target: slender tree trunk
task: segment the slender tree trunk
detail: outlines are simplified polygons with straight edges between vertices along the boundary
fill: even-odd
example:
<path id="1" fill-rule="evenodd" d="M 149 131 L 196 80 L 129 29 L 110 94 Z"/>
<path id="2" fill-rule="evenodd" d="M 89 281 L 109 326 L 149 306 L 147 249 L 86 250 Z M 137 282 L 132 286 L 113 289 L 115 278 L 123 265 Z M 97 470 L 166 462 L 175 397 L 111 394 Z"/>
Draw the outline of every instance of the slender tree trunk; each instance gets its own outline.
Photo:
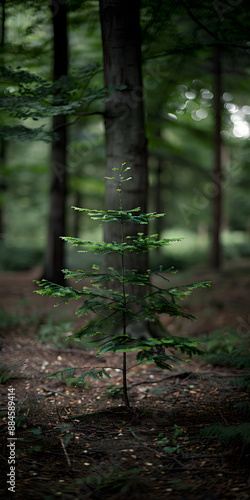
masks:
<path id="1" fill-rule="evenodd" d="M 64 243 L 59 236 L 65 236 L 66 182 L 66 156 L 67 136 L 66 117 L 63 115 L 53 117 L 53 130 L 58 136 L 52 141 L 51 158 L 50 205 L 48 238 L 45 261 L 44 277 L 49 280 L 60 284 L 64 282 L 63 274 L 61 271 L 65 266 Z M 54 82 L 58 81 L 62 76 L 67 75 L 68 69 L 68 54 L 67 31 L 67 2 L 62 3 L 58 3 L 58 8 L 53 15 L 54 47 L 54 63 L 53 76 Z M 55 94 L 56 103 L 60 104 L 60 87 Z"/>
<path id="2" fill-rule="evenodd" d="M 4 193 L 6 189 L 7 185 L 5 177 L 5 172 L 6 150 L 6 142 L 0 137 L 0 241 L 4 241 Z M 5 0 L 1 0 L 1 36 L 0 40 L 1 54 L 1 64 L 4 64 L 4 51 L 6 26 L 5 19 L 6 21 L 5 4 Z"/>
<path id="3" fill-rule="evenodd" d="M 214 187 L 214 193 L 212 211 L 213 214 L 212 219 L 212 235 L 211 258 L 211 263 L 213 267 L 219 269 L 221 265 L 221 245 L 220 241 L 221 223 L 222 201 L 222 183 L 223 179 L 222 164 L 222 157 L 221 152 L 222 148 L 221 133 L 221 56 L 220 47 L 215 47 L 215 68 L 214 91 L 215 121 L 215 132 L 214 136 L 215 156 L 215 162 L 213 175 Z"/>
<path id="4" fill-rule="evenodd" d="M 143 213 L 147 211 L 147 146 L 144 125 L 143 96 L 141 66 L 141 38 L 139 0 L 133 0 L 124 1 L 119 0 L 100 0 L 100 16 L 102 32 L 105 88 L 120 87 L 122 88 L 113 90 L 106 104 L 105 117 L 106 150 L 107 158 L 107 176 L 111 177 L 114 175 L 113 168 L 119 168 L 124 161 L 131 169 L 128 174 L 133 180 L 124 184 L 123 199 L 123 208 L 127 210 L 140 206 Z M 147 270 L 147 254 L 137 256 L 130 253 L 125 260 L 125 267 L 143 272 Z M 119 198 L 112 182 L 107 181 L 106 192 L 106 210 L 119 208 Z M 119 224 L 106 224 L 104 231 L 105 241 L 120 241 L 121 237 Z M 124 230 L 125 236 L 145 232 L 146 225 L 142 227 L 126 224 Z M 119 262 L 109 256 L 106 264 L 115 267 L 119 267 Z"/>
<path id="5" fill-rule="evenodd" d="M 161 198 L 162 184 L 162 179 L 163 161 L 161 157 L 158 157 L 157 174 L 157 181 L 155 191 L 155 211 L 158 213 L 162 213 L 162 202 Z M 155 224 L 156 234 L 158 234 L 159 239 L 161 238 L 162 226 L 162 218 L 158 218 L 156 219 L 155 220 Z M 158 250 L 160 254 L 160 247 Z"/>
<path id="6" fill-rule="evenodd" d="M 80 218 L 81 214 L 79 211 L 75 211 L 74 209 L 73 214 L 72 233 L 72 234 L 75 238 L 79 238 L 79 234 Z M 74 195 L 74 201 L 73 205 L 76 207 L 80 207 L 83 206 L 82 201 L 82 194 L 78 191 L 76 191 Z"/>
<path id="7" fill-rule="evenodd" d="M 6 14 L 5 10 L 6 2 L 5 0 L 1 0 L 2 8 L 2 13 L 1 11 L 2 16 L 1 29 L 1 49 L 3 49 L 5 41 L 5 24 Z"/>
<path id="8" fill-rule="evenodd" d="M 6 144 L 2 137 L 1 139 L 0 137 L 0 241 L 3 242 L 4 240 L 5 225 L 4 222 L 4 201 L 5 191 L 7 187 L 6 179 L 5 178 L 5 172 L 6 150 Z"/>

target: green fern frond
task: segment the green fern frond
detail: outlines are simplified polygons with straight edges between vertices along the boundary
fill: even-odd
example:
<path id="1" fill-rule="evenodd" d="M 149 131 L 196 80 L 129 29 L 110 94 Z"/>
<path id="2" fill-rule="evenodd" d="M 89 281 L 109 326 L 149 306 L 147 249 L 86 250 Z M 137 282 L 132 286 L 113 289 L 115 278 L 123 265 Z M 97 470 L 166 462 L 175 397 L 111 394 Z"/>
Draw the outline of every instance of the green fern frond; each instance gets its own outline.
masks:
<path id="1" fill-rule="evenodd" d="M 248 444 L 250 443 L 250 423 L 246 423 L 238 424 L 239 425 L 226 426 L 220 423 L 213 425 L 202 430 L 202 437 L 213 437 L 217 438 L 221 442 L 235 440 L 239 440 L 243 443 Z"/>
<path id="2" fill-rule="evenodd" d="M 155 363 L 158 368 L 167 370 L 172 371 L 172 368 L 168 361 L 175 362 L 175 361 L 171 356 L 167 355 L 164 351 L 159 352 L 157 351 L 152 348 L 149 350 L 143 350 L 138 352 L 136 358 L 137 362 L 142 365 L 148 363 Z"/>
<path id="3" fill-rule="evenodd" d="M 69 368 L 68 368 L 56 371 L 48 375 L 44 375 L 41 379 L 46 378 L 53 378 L 59 376 L 59 374 L 62 379 L 64 378 L 64 375 L 66 375 L 73 378 L 75 374 L 76 370 L 80 369 L 77 367 L 71 367 Z"/>
<path id="4" fill-rule="evenodd" d="M 33 281 L 40 287 L 42 287 L 42 290 L 35 290 L 35 293 L 39 294 L 43 296 L 49 296 L 55 298 L 59 298 L 59 296 L 61 300 L 55 305 L 61 304 L 59 303 L 63 302 L 67 304 L 70 299 L 76 299 L 82 298 L 83 294 L 81 291 L 76 290 L 71 287 L 66 286 L 62 286 L 43 279 L 43 280 L 39 281 L 35 280 Z"/>
<path id="5" fill-rule="evenodd" d="M 172 336 L 174 337 L 160 338 L 152 338 L 144 340 L 137 340 L 137 348 L 141 349 L 150 349 L 153 347 L 161 347 L 165 349 L 176 349 L 186 354 L 190 355 L 194 355 L 198 354 L 203 356 L 206 354 L 202 350 L 197 347 L 198 342 L 192 340 L 189 338 Z"/>
<path id="6" fill-rule="evenodd" d="M 114 335 L 111 340 L 109 340 L 100 346 L 97 356 L 101 356 L 100 355 L 105 353 L 106 352 L 124 352 L 133 351 L 137 349 L 136 344 L 138 339 L 134 338 L 133 338 L 129 335 Z"/>
<path id="7" fill-rule="evenodd" d="M 250 376 L 248 375 L 244 376 L 243 374 L 242 377 L 236 377 L 238 378 L 233 377 L 229 379 L 230 384 L 231 384 L 238 387 L 239 389 L 244 390 L 249 390 L 250 388 Z"/>
<path id="8" fill-rule="evenodd" d="M 98 380 L 104 377 L 111 379 L 109 378 L 111 378 L 109 373 L 103 368 L 99 369 L 92 369 L 91 367 L 91 369 L 81 374 L 78 378 L 78 384 L 80 383 L 88 376 L 95 380 Z"/>
<path id="9" fill-rule="evenodd" d="M 171 245 L 172 243 L 182 241 L 183 239 L 184 238 L 163 239 L 159 240 L 157 234 L 152 235 L 150 236 L 146 236 L 142 233 L 138 233 L 136 239 L 135 237 L 127 236 L 127 240 L 132 242 L 127 244 L 127 249 L 134 253 L 148 252 L 150 248 L 154 248 L 154 249 Z"/>
<path id="10" fill-rule="evenodd" d="M 245 353 L 241 351 L 241 353 L 237 353 L 235 352 L 231 354 L 229 354 L 226 352 L 220 352 L 217 354 L 208 354 L 207 357 L 208 360 L 211 364 L 216 365 L 222 366 L 228 364 L 237 367 L 237 368 L 250 370 L 250 354 L 249 356 L 245 355 Z"/>
<path id="11" fill-rule="evenodd" d="M 202 282 L 197 282 L 195 283 L 178 286 L 171 288 L 168 289 L 168 292 L 173 296 L 174 296 L 180 300 L 184 299 L 186 296 L 190 295 L 190 294 L 194 289 L 202 287 L 203 288 L 209 287 L 212 283 L 209 281 L 206 281 Z"/>
<path id="12" fill-rule="evenodd" d="M 103 222 L 118 222 L 120 223 L 131 222 L 138 225 L 143 224 L 148 224 L 149 221 L 158 218 L 162 217 L 166 214 L 159 214 L 155 212 L 143 214 L 139 214 L 142 208 L 138 207 L 133 209 L 125 211 L 126 210 L 107 210 L 109 211 L 101 210 L 91 210 L 77 207 L 73 206 L 72 209 L 87 213 L 93 220 L 99 220 Z"/>
<path id="13" fill-rule="evenodd" d="M 83 370 L 83 368 L 75 367 L 71 367 L 73 368 L 68 368 L 61 370 L 59 370 L 48 375 L 41 377 L 42 379 L 45 378 L 52 378 L 60 376 L 62 379 L 66 379 L 70 378 L 71 380 L 75 379 L 74 380 L 75 385 L 78 385 L 84 382 L 84 379 L 88 376 L 95 380 L 99 380 L 99 379 L 104 377 L 111 378 L 110 375 L 104 368 L 96 369 L 91 368 L 86 371 L 82 372 L 77 378 L 75 375 L 76 370 Z"/>

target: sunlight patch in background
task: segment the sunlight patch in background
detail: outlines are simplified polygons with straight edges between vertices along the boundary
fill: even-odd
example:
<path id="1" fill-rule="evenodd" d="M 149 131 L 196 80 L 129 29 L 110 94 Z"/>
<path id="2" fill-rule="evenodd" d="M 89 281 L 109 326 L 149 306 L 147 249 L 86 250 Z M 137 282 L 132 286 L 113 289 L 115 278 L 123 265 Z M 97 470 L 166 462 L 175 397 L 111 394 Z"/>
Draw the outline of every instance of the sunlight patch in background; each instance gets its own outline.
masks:
<path id="1" fill-rule="evenodd" d="M 246 118 L 250 113 L 250 106 L 246 105 L 240 107 L 231 102 L 227 102 L 224 106 L 230 114 L 230 119 L 233 125 L 232 132 L 233 135 L 238 138 L 242 138 L 247 139 L 250 135 L 250 125 Z M 223 96 L 224 101 L 231 101 L 233 97 L 228 93 L 224 93 Z"/>

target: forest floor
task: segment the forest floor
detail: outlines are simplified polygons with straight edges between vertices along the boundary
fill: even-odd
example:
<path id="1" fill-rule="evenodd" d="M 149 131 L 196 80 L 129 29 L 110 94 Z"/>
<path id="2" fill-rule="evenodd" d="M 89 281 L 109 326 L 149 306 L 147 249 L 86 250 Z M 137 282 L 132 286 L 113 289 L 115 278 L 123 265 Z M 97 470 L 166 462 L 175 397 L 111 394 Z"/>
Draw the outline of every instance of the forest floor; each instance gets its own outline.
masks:
<path id="1" fill-rule="evenodd" d="M 172 372 L 164 372 L 151 365 L 135 366 L 135 354 L 128 354 L 128 364 L 133 367 L 128 373 L 129 394 L 131 410 L 125 408 L 120 398 L 121 376 L 121 354 L 107 353 L 96 360 L 96 351 L 76 349 L 77 344 L 62 347 L 42 336 L 41 326 L 48 325 L 53 341 L 60 307 L 55 310 L 52 323 L 53 300 L 33 293 L 35 288 L 31 280 L 39 278 L 39 269 L 18 273 L 1 273 L 0 292 L 2 320 L 0 362 L 0 434 L 1 438 L 0 461 L 2 470 L 0 492 L 3 498 L 27 499 L 98 500 L 135 499 L 188 500 L 245 500 L 250 498 L 250 485 L 249 392 L 246 385 L 236 383 L 244 377 L 249 379 L 249 371 L 228 364 L 211 364 L 209 357 L 195 358 L 174 368 Z M 196 274 L 191 280 L 212 279 L 212 288 L 196 290 L 186 301 L 188 309 L 199 317 L 196 322 L 161 317 L 170 334 L 196 337 L 219 329 L 229 353 L 232 347 L 229 341 L 232 329 L 238 336 L 247 335 L 250 330 L 249 294 L 250 290 L 250 261 L 241 261 L 219 273 L 204 272 Z M 73 387 L 69 379 L 41 378 L 54 371 L 69 367 L 98 367 L 110 367 L 110 379 L 91 380 L 84 386 Z M 12 393 L 15 397 L 16 426 L 15 459 L 15 494 L 7 491 L 7 475 L 10 471 L 9 459 L 11 452 L 7 423 L 8 396 Z M 214 424 L 219 424 L 219 436 L 202 432 Z M 69 308 L 68 317 L 60 318 L 60 324 L 66 324 L 73 311 Z M 188 282 L 185 275 L 179 275 L 183 282 Z M 227 439 L 231 429 L 231 439 Z"/>

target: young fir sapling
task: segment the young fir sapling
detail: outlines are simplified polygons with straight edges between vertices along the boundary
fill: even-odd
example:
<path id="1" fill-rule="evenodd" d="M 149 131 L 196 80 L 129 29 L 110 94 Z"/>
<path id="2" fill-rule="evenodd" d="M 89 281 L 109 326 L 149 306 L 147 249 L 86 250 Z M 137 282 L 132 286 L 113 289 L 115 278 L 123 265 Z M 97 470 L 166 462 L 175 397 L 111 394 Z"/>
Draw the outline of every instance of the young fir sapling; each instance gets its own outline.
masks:
<path id="1" fill-rule="evenodd" d="M 103 254 L 114 253 L 120 255 L 120 269 L 109 268 L 103 270 L 94 265 L 91 272 L 81 270 L 75 271 L 63 270 L 66 279 L 73 279 L 78 282 L 87 278 L 91 278 L 91 286 L 83 286 L 81 290 L 66 286 L 61 286 L 44 280 L 35 282 L 43 289 L 35 291 L 42 295 L 47 295 L 60 298 L 59 304 L 63 302 L 67 304 L 70 299 L 79 299 L 83 302 L 76 311 L 77 316 L 86 315 L 91 311 L 96 314 L 96 320 L 92 321 L 69 337 L 77 341 L 85 337 L 93 336 L 92 344 L 98 348 L 97 357 L 106 352 L 123 352 L 123 364 L 121 369 L 123 377 L 123 402 L 129 408 L 129 403 L 127 387 L 127 365 L 126 352 L 137 351 L 136 360 L 138 364 L 155 363 L 158 368 L 172 370 L 172 364 L 179 360 L 176 351 L 189 355 L 196 354 L 204 354 L 197 346 L 197 342 L 185 337 L 170 336 L 164 329 L 161 323 L 159 315 L 163 313 L 176 317 L 194 319 L 196 318 L 177 303 L 197 287 L 208 287 L 211 282 L 199 282 L 185 285 L 166 288 L 152 283 L 150 278 L 153 273 L 149 268 L 145 273 L 140 273 L 136 270 L 126 269 L 125 262 L 125 253 L 132 252 L 140 254 L 154 248 L 164 247 L 180 239 L 158 239 L 158 235 L 147 236 L 140 232 L 135 236 L 124 236 L 124 226 L 127 222 L 139 225 L 148 224 L 151 220 L 166 215 L 154 213 L 141 213 L 140 206 L 128 211 L 123 208 L 122 191 L 124 182 L 132 181 L 131 177 L 124 178 L 124 174 L 130 169 L 123 163 L 120 169 L 114 168 L 114 177 L 110 178 L 116 185 L 120 203 L 119 210 L 90 210 L 76 207 L 72 208 L 86 213 L 93 219 L 105 223 L 120 224 L 121 232 L 121 241 L 103 242 L 94 242 L 71 237 L 62 237 L 67 243 L 83 248 L 78 252 L 91 252 L 95 254 Z M 46 377 L 68 374 L 75 378 L 75 385 L 84 383 L 85 377 L 89 376 L 95 379 L 105 376 L 110 378 L 109 373 L 103 368 L 84 368 L 74 367 L 52 373 Z M 143 331 L 141 338 L 132 337 L 128 332 L 128 327 L 131 323 L 140 321 L 153 322 L 165 333 L 162 338 L 155 337 L 143 339 Z M 164 270 L 161 265 L 157 274 L 167 283 L 166 273 L 177 272 L 172 268 Z M 142 287 L 145 293 L 136 295 L 129 293 L 130 285 Z M 81 370 L 80 376 L 75 377 L 76 370 Z"/>

